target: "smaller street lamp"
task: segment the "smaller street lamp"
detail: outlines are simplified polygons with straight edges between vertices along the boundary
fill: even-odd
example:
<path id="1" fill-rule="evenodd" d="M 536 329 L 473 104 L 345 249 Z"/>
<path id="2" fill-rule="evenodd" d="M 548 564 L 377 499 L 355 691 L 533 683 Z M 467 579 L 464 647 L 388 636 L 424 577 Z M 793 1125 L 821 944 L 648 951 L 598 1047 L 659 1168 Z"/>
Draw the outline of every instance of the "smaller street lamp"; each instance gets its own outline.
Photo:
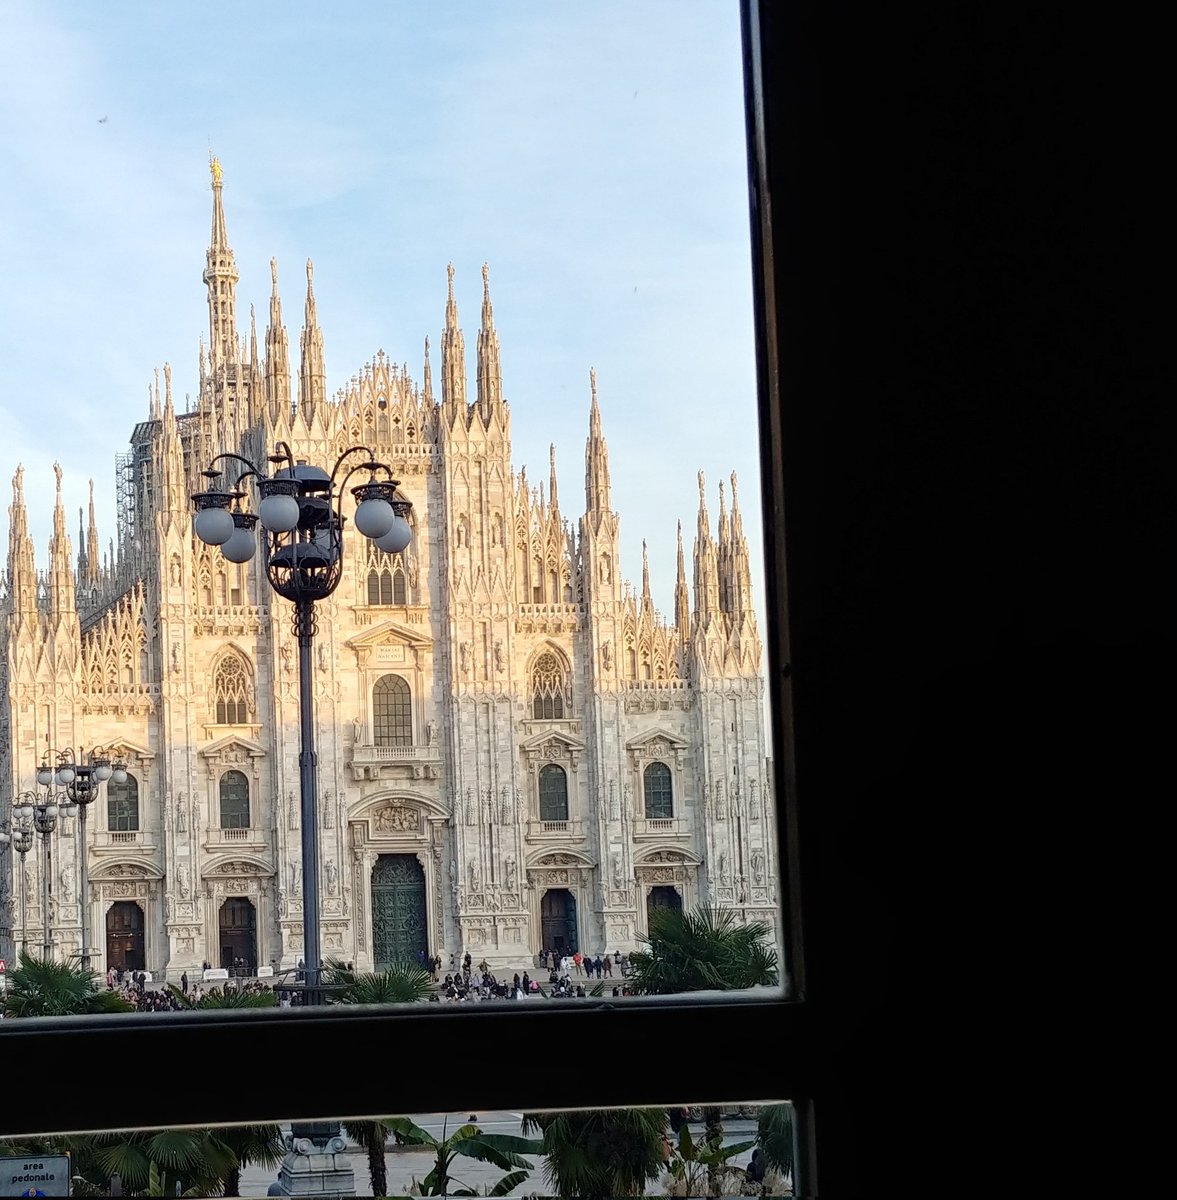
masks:
<path id="1" fill-rule="evenodd" d="M 0 847 L 11 844 L 13 852 L 20 857 L 19 873 L 20 877 L 21 931 L 21 944 L 20 951 L 22 955 L 27 952 L 27 898 L 24 866 L 27 854 L 32 849 L 34 838 L 33 829 L 27 824 L 31 819 L 31 808 L 29 817 L 25 817 L 23 806 L 19 806 L 21 816 L 17 817 L 18 807 L 13 808 L 14 825 L 9 829 L 0 828 Z"/>
<path id="2" fill-rule="evenodd" d="M 81 954 L 82 966 L 89 971 L 91 964 L 89 882 L 86 826 L 89 806 L 98 798 L 100 784 L 110 781 L 120 785 L 126 783 L 128 776 L 125 762 L 119 759 L 113 761 L 110 753 L 102 747 L 92 748 L 88 754 L 80 747 L 76 758 L 72 747 L 55 753 L 47 749 L 36 774 L 37 784 L 49 790 L 54 784 L 64 789 L 59 809 L 66 816 L 76 811 L 79 819 Z M 50 758 L 56 758 L 56 766 L 50 766 Z"/>
<path id="3" fill-rule="evenodd" d="M 57 795 L 47 792 L 43 801 L 33 792 L 24 792 L 20 797 L 20 806 L 14 806 L 14 816 L 18 811 L 24 817 L 31 816 L 36 833 L 40 835 L 42 842 L 42 874 L 43 938 L 42 947 L 44 960 L 49 960 L 52 953 L 52 932 L 50 918 L 50 896 L 51 862 L 50 837 L 56 828 L 60 812 Z"/>

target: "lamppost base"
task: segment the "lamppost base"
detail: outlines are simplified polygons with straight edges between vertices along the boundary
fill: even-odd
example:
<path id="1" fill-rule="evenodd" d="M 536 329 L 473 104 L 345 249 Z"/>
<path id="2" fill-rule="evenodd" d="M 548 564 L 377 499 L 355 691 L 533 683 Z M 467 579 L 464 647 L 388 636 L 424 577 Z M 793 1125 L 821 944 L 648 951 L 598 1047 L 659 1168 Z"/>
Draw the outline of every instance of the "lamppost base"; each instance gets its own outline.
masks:
<path id="1" fill-rule="evenodd" d="M 356 1196 L 354 1170 L 344 1153 L 347 1144 L 338 1122 L 292 1124 L 290 1134 L 284 1136 L 287 1152 L 280 1168 L 278 1178 L 267 1191 L 269 1196 L 311 1196 L 327 1198 Z"/>

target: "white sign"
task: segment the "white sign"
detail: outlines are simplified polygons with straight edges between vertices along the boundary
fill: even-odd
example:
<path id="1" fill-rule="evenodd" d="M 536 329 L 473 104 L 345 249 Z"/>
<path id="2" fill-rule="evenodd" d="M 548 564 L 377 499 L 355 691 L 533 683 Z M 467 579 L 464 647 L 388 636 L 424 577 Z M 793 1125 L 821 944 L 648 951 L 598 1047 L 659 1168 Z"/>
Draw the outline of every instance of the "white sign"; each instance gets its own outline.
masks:
<path id="1" fill-rule="evenodd" d="M 226 980 L 230 977 L 228 970 L 223 968 L 210 968 L 203 971 L 203 979 L 205 982 Z"/>
<path id="2" fill-rule="evenodd" d="M 403 663 L 405 659 L 405 646 L 399 645 L 384 645 L 375 647 L 375 662 L 380 663 Z"/>
<path id="3" fill-rule="evenodd" d="M 70 1159 L 68 1155 L 28 1155 L 0 1158 L 0 1197 L 22 1197 L 27 1196 L 66 1197 L 70 1196 Z"/>
<path id="4" fill-rule="evenodd" d="M 256 973 L 257 978 L 265 978 L 272 977 L 274 973 L 274 970 L 272 966 L 258 966 Z"/>

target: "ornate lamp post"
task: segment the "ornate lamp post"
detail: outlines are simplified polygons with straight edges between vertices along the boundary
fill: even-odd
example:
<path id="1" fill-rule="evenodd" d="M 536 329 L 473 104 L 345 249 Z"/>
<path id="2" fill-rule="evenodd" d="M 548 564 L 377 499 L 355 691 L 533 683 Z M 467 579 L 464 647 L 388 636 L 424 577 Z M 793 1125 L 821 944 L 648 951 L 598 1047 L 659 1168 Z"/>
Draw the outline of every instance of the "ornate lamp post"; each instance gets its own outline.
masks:
<path id="1" fill-rule="evenodd" d="M 64 789 L 64 802 L 59 808 L 67 814 L 77 810 L 79 823 L 81 937 L 81 962 L 86 971 L 90 969 L 92 952 L 89 927 L 90 907 L 86 829 L 88 808 L 97 798 L 100 785 L 109 780 L 119 784 L 126 783 L 128 777 L 125 763 L 120 760 L 112 763 L 109 753 L 101 747 L 92 748 L 88 755 L 80 748 L 76 759 L 72 747 L 56 753 L 47 750 L 37 773 L 37 784 L 48 789 L 55 784 Z M 50 765 L 50 757 L 56 757 L 56 767 Z"/>
<path id="2" fill-rule="evenodd" d="M 316 629 L 314 602 L 328 598 L 338 586 L 343 567 L 343 494 L 355 473 L 367 471 L 370 478 L 350 490 L 356 501 L 355 527 L 388 554 L 403 551 L 412 537 L 408 521 L 412 504 L 397 493 L 398 483 L 387 465 L 375 461 L 372 449 L 358 445 L 342 452 L 331 473 L 295 460 L 289 445 L 280 441 L 269 461 L 276 468 L 269 477 L 247 459 L 232 453 L 219 454 L 202 474 L 209 480 L 209 490 L 194 495 L 194 531 L 206 544 L 220 546 L 224 557 L 235 564 L 249 561 L 257 551 L 256 525 L 261 525 L 267 578 L 275 593 L 294 604 L 293 626 L 299 649 L 301 851 L 303 887 L 303 958 L 309 987 L 305 995 L 315 1003 L 320 999 L 319 862 L 317 796 L 317 759 L 314 745 L 313 706 L 313 645 Z M 215 489 L 223 471 L 217 464 L 226 460 L 243 466 L 231 492 Z M 255 480 L 259 501 L 256 514 L 243 508 L 246 493 L 238 489 L 250 476 Z M 362 453 L 364 461 L 344 467 Z"/>
<path id="3" fill-rule="evenodd" d="M 33 827 L 42 840 L 42 918 L 43 936 L 42 945 L 43 957 L 47 962 L 52 954 L 52 933 L 49 908 L 50 902 L 51 861 L 50 838 L 55 829 L 61 811 L 55 795 L 47 791 L 44 801 L 33 792 L 24 792 L 18 798 L 18 803 L 13 808 L 14 817 L 24 820 L 32 817 Z"/>
<path id="4" fill-rule="evenodd" d="M 31 807 L 29 811 L 29 816 L 25 817 L 23 804 L 13 808 L 13 816 L 16 823 L 10 830 L 0 828 L 0 846 L 11 844 L 13 850 L 19 858 L 21 921 L 21 941 L 20 954 L 27 953 L 27 901 L 25 877 L 25 862 L 27 854 L 32 848 L 34 838 L 33 829 L 27 825 L 31 818 Z"/>

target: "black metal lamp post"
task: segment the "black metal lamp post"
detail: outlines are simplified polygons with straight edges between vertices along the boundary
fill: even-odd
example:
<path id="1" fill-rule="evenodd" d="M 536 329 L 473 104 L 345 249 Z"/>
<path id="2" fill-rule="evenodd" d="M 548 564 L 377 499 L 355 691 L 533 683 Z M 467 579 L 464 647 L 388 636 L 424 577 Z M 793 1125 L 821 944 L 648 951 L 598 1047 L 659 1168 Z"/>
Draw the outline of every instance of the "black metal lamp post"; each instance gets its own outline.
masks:
<path id="1" fill-rule="evenodd" d="M 42 946 L 43 958 L 47 961 L 51 958 L 53 945 L 50 912 L 51 853 L 50 848 L 50 838 L 57 825 L 60 812 L 57 795 L 47 792 L 43 800 L 34 792 L 24 792 L 18 798 L 18 802 L 13 808 L 13 816 L 25 821 L 31 817 L 34 829 L 42 841 L 42 923 L 43 931 Z"/>
<path id="2" fill-rule="evenodd" d="M 110 753 L 99 747 L 93 748 L 88 755 L 81 749 L 76 759 L 72 747 L 56 753 L 47 750 L 37 773 L 37 784 L 48 789 L 54 785 L 64 788 L 65 801 L 60 807 L 63 812 L 77 811 L 79 819 L 80 862 L 81 962 L 86 971 L 90 969 L 92 951 L 89 926 L 90 906 L 86 829 L 88 808 L 97 798 L 100 785 L 109 780 L 119 784 L 125 784 L 128 777 L 125 763 L 120 760 L 112 763 Z M 50 766 L 50 757 L 56 757 L 56 766 Z"/>
<path id="3" fill-rule="evenodd" d="M 272 590 L 295 605 L 293 626 L 299 649 L 300 779 L 303 897 L 303 958 L 309 987 L 304 994 L 315 1003 L 320 999 L 321 967 L 319 908 L 317 773 L 313 719 L 313 643 L 316 631 L 314 604 L 334 593 L 342 574 L 343 495 L 353 475 L 366 470 L 370 478 L 350 491 L 357 501 L 355 527 L 386 553 L 399 553 L 409 544 L 411 503 L 398 494 L 398 482 L 387 465 L 375 461 L 372 449 L 358 445 L 342 452 L 331 473 L 295 460 L 289 445 L 280 441 L 269 461 L 277 469 L 268 477 L 247 459 L 232 453 L 219 454 L 204 472 L 210 489 L 192 496 L 195 508 L 194 531 L 206 544 L 220 546 L 224 557 L 235 564 L 249 561 L 257 550 L 256 525 L 262 526 L 266 573 Z M 260 499 L 256 514 L 242 508 L 246 492 L 216 490 L 222 460 L 234 461 L 245 468 L 235 481 L 235 489 L 252 476 Z M 346 469 L 339 479 L 346 462 L 361 453 L 366 460 Z"/>
<path id="4" fill-rule="evenodd" d="M 27 854 L 32 849 L 34 838 L 33 829 L 27 824 L 31 818 L 31 807 L 27 818 L 24 814 L 23 804 L 13 808 L 14 825 L 10 829 L 0 829 L 0 846 L 11 844 L 13 851 L 19 858 L 21 920 L 22 924 L 20 954 L 27 953 L 27 901 L 24 866 Z"/>

